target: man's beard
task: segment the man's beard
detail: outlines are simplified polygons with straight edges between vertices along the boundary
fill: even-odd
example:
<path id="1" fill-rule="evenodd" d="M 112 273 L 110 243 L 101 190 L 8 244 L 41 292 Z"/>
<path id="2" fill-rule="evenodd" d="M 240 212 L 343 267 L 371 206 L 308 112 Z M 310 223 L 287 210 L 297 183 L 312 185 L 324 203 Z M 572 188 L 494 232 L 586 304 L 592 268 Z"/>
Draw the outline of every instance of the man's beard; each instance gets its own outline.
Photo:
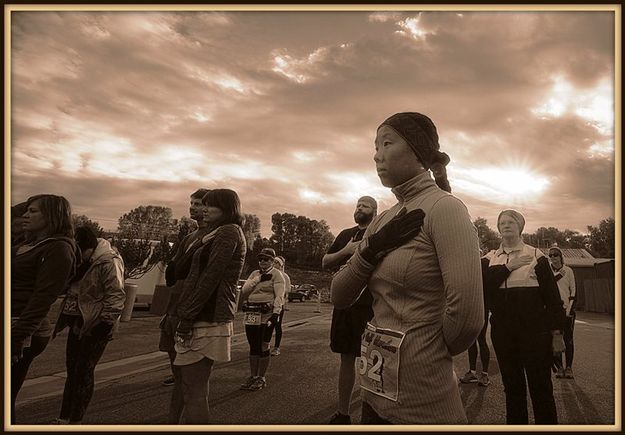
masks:
<path id="1" fill-rule="evenodd" d="M 371 222 L 373 218 L 373 214 L 369 215 L 361 212 L 355 212 L 354 214 L 354 218 L 355 222 L 359 225 L 367 225 Z"/>

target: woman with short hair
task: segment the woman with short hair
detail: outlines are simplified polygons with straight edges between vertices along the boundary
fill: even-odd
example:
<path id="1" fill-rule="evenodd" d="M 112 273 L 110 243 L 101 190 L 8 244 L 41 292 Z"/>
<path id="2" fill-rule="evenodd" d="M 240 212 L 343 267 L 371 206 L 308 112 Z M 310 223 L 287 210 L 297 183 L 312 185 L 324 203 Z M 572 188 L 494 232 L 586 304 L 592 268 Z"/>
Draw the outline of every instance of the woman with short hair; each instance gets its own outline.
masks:
<path id="1" fill-rule="evenodd" d="M 499 248 L 487 254 L 488 266 L 484 280 L 491 313 L 491 336 L 503 382 L 506 400 L 506 424 L 528 424 L 527 396 L 525 391 L 529 388 L 536 424 L 557 424 L 557 415 L 551 379 L 551 367 L 554 355 L 560 355 L 564 349 L 562 333 L 565 315 L 557 285 L 547 258 L 540 250 L 524 243 L 521 236 L 526 220 L 518 211 L 509 209 L 501 211 L 497 220 L 497 227 L 503 239 Z"/>
<path id="2" fill-rule="evenodd" d="M 178 397 L 183 397 L 184 405 L 183 419 L 186 424 L 208 424 L 208 383 L 214 361 L 229 361 L 231 357 L 231 338 L 233 334 L 233 321 L 237 306 L 237 283 L 245 260 L 246 245 L 242 228 L 243 218 L 239 197 L 235 191 L 228 189 L 215 189 L 207 192 L 202 200 L 205 207 L 203 215 L 204 221 L 214 229 L 201 238 L 201 247 L 194 251 L 189 272 L 184 281 L 182 290 L 177 303 L 176 316 L 179 320 L 175 335 L 176 341 L 175 349 L 177 353 L 174 363 L 174 390 L 172 394 L 172 409 L 180 409 L 180 404 L 176 402 Z M 177 420 L 169 423 L 181 423 L 176 412 L 170 412 Z"/>
<path id="3" fill-rule="evenodd" d="M 26 202 L 26 210 L 23 216 L 24 239 L 11 247 L 11 368 L 12 410 L 11 421 L 15 424 L 15 401 L 34 358 L 43 352 L 52 334 L 52 328 L 47 316 L 51 306 L 59 295 L 65 291 L 75 271 L 77 259 L 80 255 L 75 245 L 70 203 L 64 197 L 49 194 L 31 196 Z"/>

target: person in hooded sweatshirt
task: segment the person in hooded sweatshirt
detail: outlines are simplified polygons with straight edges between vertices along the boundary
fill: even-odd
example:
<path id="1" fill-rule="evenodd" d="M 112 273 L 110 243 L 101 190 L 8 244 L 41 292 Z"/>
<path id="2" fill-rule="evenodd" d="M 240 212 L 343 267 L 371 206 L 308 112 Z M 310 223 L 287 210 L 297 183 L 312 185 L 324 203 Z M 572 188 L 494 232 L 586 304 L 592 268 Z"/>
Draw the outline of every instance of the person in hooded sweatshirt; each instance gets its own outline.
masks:
<path id="1" fill-rule="evenodd" d="M 23 239 L 11 245 L 11 377 L 12 409 L 11 422 L 15 424 L 15 402 L 33 359 L 43 352 L 50 339 L 52 328 L 47 316 L 51 306 L 59 295 L 65 290 L 75 272 L 77 258 L 80 254 L 76 247 L 71 215 L 71 206 L 65 197 L 48 194 L 31 196 L 26 202 L 25 211 L 22 216 Z"/>
<path id="2" fill-rule="evenodd" d="M 82 252 L 82 262 L 62 304 L 59 317 L 54 330 L 54 335 L 69 326 L 66 353 L 66 365 L 67 375 L 59 418 L 54 420 L 52 424 L 81 424 L 94 390 L 94 374 L 95 368 L 112 336 L 123 309 L 125 300 L 124 283 L 124 265 L 122 259 L 106 239 L 98 238 L 89 227 L 78 227 L 76 231 L 76 240 Z"/>

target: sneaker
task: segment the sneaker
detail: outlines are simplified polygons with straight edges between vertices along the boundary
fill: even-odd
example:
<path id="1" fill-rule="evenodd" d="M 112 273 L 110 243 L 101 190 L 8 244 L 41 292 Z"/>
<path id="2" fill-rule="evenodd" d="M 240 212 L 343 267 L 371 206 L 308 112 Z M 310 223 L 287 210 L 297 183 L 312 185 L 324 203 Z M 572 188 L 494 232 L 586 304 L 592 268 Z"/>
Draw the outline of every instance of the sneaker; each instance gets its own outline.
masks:
<path id="1" fill-rule="evenodd" d="M 267 385 L 266 379 L 263 377 L 258 376 L 249 387 L 248 389 L 253 391 L 260 390 L 266 387 Z"/>
<path id="2" fill-rule="evenodd" d="M 461 383 L 477 383 L 478 381 L 478 379 L 475 374 L 470 371 L 468 371 L 460 380 Z"/>
<path id="3" fill-rule="evenodd" d="M 563 378 L 565 377 L 565 373 L 563 368 L 561 367 L 559 367 L 556 373 L 556 378 Z"/>
<path id="4" fill-rule="evenodd" d="M 351 417 L 348 415 L 343 414 L 339 412 L 336 412 L 332 417 L 329 422 L 328 424 L 333 425 L 351 425 Z"/>
<path id="5" fill-rule="evenodd" d="M 479 377 L 477 382 L 479 386 L 487 387 L 490 383 L 490 381 L 487 373 L 482 373 Z"/>
<path id="6" fill-rule="evenodd" d="M 68 419 L 56 418 L 49 423 L 52 425 L 67 425 L 69 424 L 69 420 Z"/>
<path id="7" fill-rule="evenodd" d="M 166 379 L 162 382 L 162 385 L 167 386 L 173 386 L 175 383 L 175 381 L 173 377 L 170 377 Z"/>
<path id="8" fill-rule="evenodd" d="M 272 349 L 270 354 L 272 355 L 270 356 L 276 356 L 280 355 L 280 351 L 279 347 L 276 347 Z"/>
<path id="9" fill-rule="evenodd" d="M 564 371 L 564 373 L 563 377 L 564 377 L 568 379 L 573 379 L 574 377 L 572 372 L 572 368 L 571 367 L 567 367 Z"/>
<path id="10" fill-rule="evenodd" d="M 240 386 L 240 389 L 243 390 L 249 390 L 251 385 L 255 382 L 256 378 L 255 376 L 251 376 L 245 380 Z"/>

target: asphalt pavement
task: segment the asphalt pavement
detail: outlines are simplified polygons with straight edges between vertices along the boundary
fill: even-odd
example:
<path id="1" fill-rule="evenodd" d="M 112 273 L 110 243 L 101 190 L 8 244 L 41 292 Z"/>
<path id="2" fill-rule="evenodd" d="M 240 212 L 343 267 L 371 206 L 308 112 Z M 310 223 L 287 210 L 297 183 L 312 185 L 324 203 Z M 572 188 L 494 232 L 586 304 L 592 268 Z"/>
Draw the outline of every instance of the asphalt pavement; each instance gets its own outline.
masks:
<path id="1" fill-rule="evenodd" d="M 216 364 L 211 376 L 209 397 L 211 424 L 230 430 L 250 428 L 261 429 L 258 425 L 269 425 L 276 430 L 287 430 L 290 424 L 302 429 L 338 430 L 336 426 L 324 426 L 335 411 L 339 356 L 331 352 L 328 344 L 332 306 L 309 301 L 291 303 L 286 314 L 281 355 L 273 358 L 267 375 L 268 385 L 264 390 L 252 392 L 239 390 L 239 384 L 248 376 L 247 346 L 240 313 L 236 317 L 231 362 Z M 96 371 L 96 390 L 83 424 L 102 425 L 98 429 L 119 429 L 119 425 L 165 425 L 172 387 L 163 386 L 162 382 L 170 373 L 166 354 L 157 351 L 159 318 L 146 312 L 136 312 L 133 320 L 122 325 L 116 339 L 112 341 Z M 612 429 L 620 425 L 620 417 L 615 420 L 615 397 L 620 398 L 620 388 L 615 392 L 615 370 L 620 371 L 620 357 L 615 368 L 615 331 L 614 318 L 607 314 L 579 313 L 575 331 L 576 353 L 574 367 L 575 379 L 553 379 L 560 423 L 566 425 L 585 425 L 576 428 Z M 25 429 L 47 424 L 58 415 L 64 380 L 64 337 L 58 337 L 33 364 L 33 369 L 18 398 L 17 423 Z M 496 358 L 491 346 L 490 370 L 491 385 L 483 388 L 474 384 L 459 385 L 470 425 L 505 425 L 505 400 Z M 461 377 L 468 369 L 467 353 L 454 357 L 455 372 Z M 355 393 L 351 408 L 353 421 L 357 423 L 360 418 L 360 398 Z M 206 426 L 206 430 L 215 430 L 216 426 Z"/>

